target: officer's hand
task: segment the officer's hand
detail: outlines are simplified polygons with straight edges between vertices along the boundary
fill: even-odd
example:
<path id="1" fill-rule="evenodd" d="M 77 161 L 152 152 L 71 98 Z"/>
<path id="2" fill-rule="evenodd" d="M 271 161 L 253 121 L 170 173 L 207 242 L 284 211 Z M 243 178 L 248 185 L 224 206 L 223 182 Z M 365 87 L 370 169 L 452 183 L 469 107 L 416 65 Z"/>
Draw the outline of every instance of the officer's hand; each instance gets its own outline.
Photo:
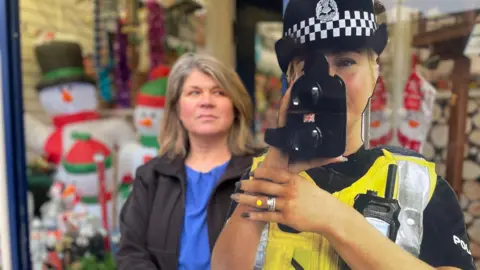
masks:
<path id="1" fill-rule="evenodd" d="M 243 217 L 251 220 L 267 222 L 274 222 L 283 224 L 291 227 L 299 231 L 306 232 L 325 233 L 334 229 L 338 219 L 343 216 L 342 212 L 346 213 L 352 209 L 338 200 L 333 196 L 320 188 L 313 183 L 296 174 L 277 168 L 258 168 L 253 174 L 254 181 L 241 181 L 240 188 L 246 194 L 233 194 L 232 198 L 240 204 L 247 205 L 257 209 L 243 213 Z M 267 211 L 268 207 L 267 201 L 269 197 L 275 197 L 275 211 L 271 212 Z M 257 211 L 261 209 L 264 211 Z"/>

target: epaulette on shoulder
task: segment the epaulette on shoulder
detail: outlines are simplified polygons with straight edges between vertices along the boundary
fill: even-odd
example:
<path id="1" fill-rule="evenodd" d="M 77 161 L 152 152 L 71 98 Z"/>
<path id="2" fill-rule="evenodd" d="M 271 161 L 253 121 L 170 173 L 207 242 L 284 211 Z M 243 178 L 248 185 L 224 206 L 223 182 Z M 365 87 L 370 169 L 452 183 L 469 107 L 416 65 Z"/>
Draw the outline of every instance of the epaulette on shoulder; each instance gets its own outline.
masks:
<path id="1" fill-rule="evenodd" d="M 268 148 L 262 148 L 264 149 L 259 149 L 259 151 L 255 153 L 253 160 L 252 167 L 251 165 L 250 171 L 253 168 L 257 168 L 264 160 L 266 156 Z"/>
<path id="2" fill-rule="evenodd" d="M 265 148 L 259 148 L 257 152 L 256 150 L 254 157 L 261 157 L 267 154 L 268 151 L 268 147 L 263 147 Z"/>
<path id="3" fill-rule="evenodd" d="M 406 156 L 410 156 L 425 159 L 425 157 L 421 154 L 415 151 L 408 149 L 396 146 L 378 146 L 380 147 L 371 148 L 370 150 L 374 151 L 378 151 L 381 152 L 383 148 L 384 149 L 394 154 Z"/>

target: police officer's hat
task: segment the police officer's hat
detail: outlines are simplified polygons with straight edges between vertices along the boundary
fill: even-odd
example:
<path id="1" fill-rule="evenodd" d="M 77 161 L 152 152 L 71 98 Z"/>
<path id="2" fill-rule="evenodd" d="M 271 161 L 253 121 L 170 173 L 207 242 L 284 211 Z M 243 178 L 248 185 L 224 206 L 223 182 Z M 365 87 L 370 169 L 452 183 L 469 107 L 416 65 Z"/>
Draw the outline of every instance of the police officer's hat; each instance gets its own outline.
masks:
<path id="1" fill-rule="evenodd" d="M 379 55 L 383 51 L 387 44 L 388 36 L 387 29 L 385 24 L 377 25 L 376 17 L 374 13 L 374 4 L 372 0 L 290 0 L 285 11 L 283 23 L 284 38 L 277 42 L 276 49 L 278 61 L 283 72 L 286 72 L 288 65 L 292 58 L 300 52 L 315 50 L 321 50 L 326 53 L 331 52 L 335 52 L 356 51 L 362 49 L 370 48 Z"/>

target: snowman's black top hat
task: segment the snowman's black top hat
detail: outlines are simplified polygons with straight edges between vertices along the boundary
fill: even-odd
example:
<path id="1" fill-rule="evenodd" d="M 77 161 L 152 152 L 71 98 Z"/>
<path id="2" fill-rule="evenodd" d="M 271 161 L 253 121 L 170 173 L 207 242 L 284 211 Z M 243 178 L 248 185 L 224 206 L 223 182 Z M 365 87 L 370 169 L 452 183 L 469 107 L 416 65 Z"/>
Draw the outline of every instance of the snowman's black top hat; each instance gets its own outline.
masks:
<path id="1" fill-rule="evenodd" d="M 322 50 L 326 53 L 333 52 L 337 52 L 356 51 L 362 49 L 370 48 L 380 55 L 387 45 L 388 35 L 385 24 L 377 25 L 376 18 L 374 11 L 374 4 L 372 0 L 290 0 L 285 11 L 283 23 L 284 38 L 277 42 L 276 47 L 277 56 L 280 66 L 285 73 L 294 54 L 299 51 Z"/>
<path id="2" fill-rule="evenodd" d="M 53 41 L 40 45 L 35 48 L 35 54 L 42 73 L 42 78 L 35 88 L 39 91 L 47 87 L 70 82 L 83 82 L 95 85 L 96 83 L 95 79 L 87 75 L 84 70 L 82 51 L 80 45 L 74 42 L 60 41 Z"/>

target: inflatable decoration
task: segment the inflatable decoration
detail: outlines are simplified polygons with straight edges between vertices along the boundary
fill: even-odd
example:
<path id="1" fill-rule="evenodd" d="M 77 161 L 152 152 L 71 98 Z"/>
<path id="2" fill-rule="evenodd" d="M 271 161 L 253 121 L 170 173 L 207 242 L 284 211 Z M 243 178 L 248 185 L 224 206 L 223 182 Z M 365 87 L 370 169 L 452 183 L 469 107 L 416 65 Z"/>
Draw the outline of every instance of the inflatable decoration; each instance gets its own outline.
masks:
<path id="1" fill-rule="evenodd" d="M 388 94 L 386 90 L 385 84 L 381 76 L 378 79 L 374 92 L 371 99 L 370 129 L 370 146 L 375 147 L 384 145 L 388 145 L 391 141 L 393 136 L 393 131 L 390 119 L 391 111 L 388 107 Z"/>
<path id="2" fill-rule="evenodd" d="M 111 195 L 114 188 L 114 179 L 113 158 L 111 150 L 104 144 L 94 139 L 88 133 L 74 133 L 73 136 L 76 142 L 65 156 L 62 163 L 66 173 L 66 178 L 68 183 L 74 186 L 79 198 L 79 202 L 74 205 L 72 212 L 77 213 L 84 213 L 101 221 L 105 224 L 112 224 L 112 219 L 114 216 L 112 210 L 112 199 Z M 105 211 L 109 217 L 104 217 Z M 101 160 L 97 159 L 100 155 Z"/>
<path id="3" fill-rule="evenodd" d="M 399 109 L 399 113 L 401 116 L 400 124 L 397 131 L 397 136 L 399 143 L 402 147 L 410 149 L 421 153 L 429 130 L 431 126 L 432 122 L 433 109 L 436 95 L 436 90 L 426 79 L 421 76 L 415 68 L 416 64 L 416 56 L 414 56 L 413 63 L 413 70 L 409 78 L 408 78 L 404 92 L 404 99 L 403 106 Z"/>
<path id="4" fill-rule="evenodd" d="M 97 110 L 98 101 L 95 80 L 86 74 L 84 68 L 81 48 L 77 43 L 61 41 L 52 41 L 35 47 L 35 53 L 42 72 L 42 77 L 37 86 L 38 96 L 42 107 L 52 119 L 53 126 L 46 125 L 36 119 L 31 115 L 25 115 L 26 139 L 27 146 L 38 154 L 43 156 L 52 164 L 59 165 L 63 156 L 73 143 L 72 134 L 77 131 L 89 131 L 93 137 L 110 147 L 119 146 L 136 138 L 132 126 L 124 120 L 119 118 L 111 118 L 101 119 Z M 62 171 L 60 167 L 57 181 L 62 181 Z"/>
<path id="5" fill-rule="evenodd" d="M 138 141 L 127 144 L 121 149 L 119 155 L 118 174 L 120 185 L 118 203 L 118 210 L 130 192 L 132 180 L 135 176 L 135 172 L 137 168 L 157 155 L 159 149 L 158 138 L 160 132 L 159 127 L 163 114 L 167 81 L 169 72 L 169 68 L 165 66 L 158 66 L 152 70 L 150 74 L 151 80 L 144 84 L 141 88 L 137 96 L 137 102 L 134 113 L 134 120 L 138 135 Z"/>

